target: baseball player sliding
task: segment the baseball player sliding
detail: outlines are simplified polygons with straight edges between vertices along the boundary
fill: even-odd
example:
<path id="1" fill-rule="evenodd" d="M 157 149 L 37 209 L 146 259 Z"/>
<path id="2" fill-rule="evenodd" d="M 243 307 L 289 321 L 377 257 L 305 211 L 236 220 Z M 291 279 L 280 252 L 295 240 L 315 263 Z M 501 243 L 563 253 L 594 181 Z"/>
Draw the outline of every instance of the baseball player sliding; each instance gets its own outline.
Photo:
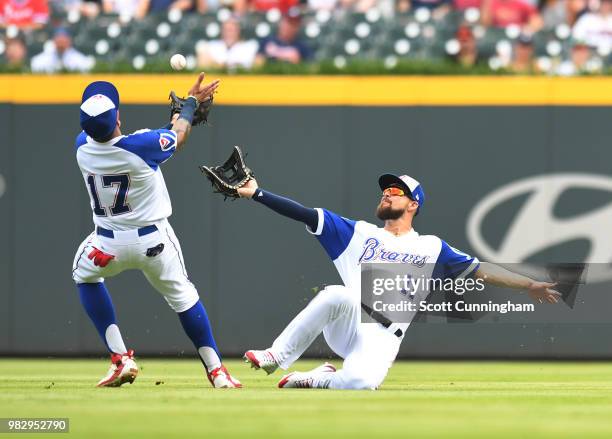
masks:
<path id="1" fill-rule="evenodd" d="M 361 312 L 360 299 L 360 264 L 368 262 L 407 263 L 427 260 L 431 276 L 453 279 L 472 276 L 494 285 L 525 290 L 535 300 L 556 303 L 559 293 L 553 290 L 554 284 L 536 281 L 508 271 L 493 264 L 481 263 L 477 259 L 457 250 L 436 236 L 418 234 L 413 227 L 414 217 L 424 208 L 425 194 L 419 182 L 407 175 L 383 174 L 378 181 L 382 194 L 376 213 L 378 218 L 385 222 L 382 228 L 364 221 L 356 221 L 342 217 L 328 210 L 309 208 L 260 188 L 246 167 L 246 178 L 235 189 L 235 195 L 216 182 L 224 177 L 220 171 L 230 167 L 202 168 L 214 185 L 228 196 L 250 198 L 282 215 L 304 223 L 311 234 L 315 235 L 333 262 L 343 281 L 343 285 L 328 286 L 317 294 L 313 300 L 294 318 L 268 349 L 247 351 L 244 357 L 253 367 L 265 370 L 269 375 L 278 368 L 287 369 L 296 361 L 322 331 L 330 348 L 344 360 L 342 370 L 336 370 L 331 364 L 326 363 L 309 372 L 294 372 L 282 377 L 277 386 L 283 388 L 376 389 L 381 385 L 398 352 L 409 323 L 400 324 L 382 320 L 378 323 L 360 323 Z"/>
<path id="2" fill-rule="evenodd" d="M 111 298 L 103 280 L 130 269 L 140 270 L 154 288 L 162 294 L 169 305 L 177 314 L 185 331 L 194 344 L 212 385 L 221 388 L 241 387 L 240 382 L 231 376 L 222 363 L 205 309 L 194 286 L 188 279 L 179 242 L 167 219 L 172 213 L 170 200 L 160 166 L 184 146 L 189 136 L 195 114 L 199 114 L 205 105 L 210 105 L 213 96 L 219 85 L 219 80 L 201 86 L 204 76 L 203 72 L 188 93 L 189 97 L 180 103 L 181 107 L 166 127 L 155 130 L 140 130 L 128 135 L 122 135 L 119 113 L 119 93 L 112 83 L 101 81 L 90 83 L 84 91 L 80 111 L 80 123 L 83 130 L 76 138 L 76 155 L 90 199 L 95 229 L 80 245 L 74 261 L 72 276 L 77 285 L 82 304 L 111 355 L 111 366 L 106 376 L 97 383 L 101 387 L 116 387 L 128 382 L 132 383 L 138 374 L 138 369 L 131 350 L 126 349 L 116 318 Z"/>

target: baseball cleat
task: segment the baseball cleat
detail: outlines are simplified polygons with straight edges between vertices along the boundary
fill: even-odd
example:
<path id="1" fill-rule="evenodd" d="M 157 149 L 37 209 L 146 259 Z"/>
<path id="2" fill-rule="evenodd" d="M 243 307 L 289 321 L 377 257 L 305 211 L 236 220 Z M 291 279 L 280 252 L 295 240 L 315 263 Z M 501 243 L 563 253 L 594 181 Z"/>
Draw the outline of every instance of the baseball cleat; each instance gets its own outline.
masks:
<path id="1" fill-rule="evenodd" d="M 336 368 L 331 364 L 326 362 L 322 365 L 308 372 L 292 372 L 282 377 L 278 384 L 278 388 L 327 388 L 328 381 L 325 384 L 319 385 L 319 380 L 325 377 L 325 374 L 336 372 Z"/>
<path id="2" fill-rule="evenodd" d="M 242 388 L 241 382 L 235 378 L 232 377 L 228 371 L 225 366 L 221 365 L 221 366 L 213 370 L 207 374 L 209 380 L 214 388 Z"/>
<path id="3" fill-rule="evenodd" d="M 249 350 L 244 354 L 243 358 L 246 362 L 251 364 L 251 368 L 258 369 L 263 369 L 268 375 L 273 373 L 279 366 L 276 360 L 271 352 L 267 350 Z"/>
<path id="4" fill-rule="evenodd" d="M 118 387 L 127 382 L 133 383 L 137 376 L 139 370 L 133 357 L 134 355 L 134 350 L 129 350 L 126 354 L 121 355 L 116 353 L 111 354 L 111 363 L 112 363 L 106 376 L 97 383 L 97 387 Z"/>

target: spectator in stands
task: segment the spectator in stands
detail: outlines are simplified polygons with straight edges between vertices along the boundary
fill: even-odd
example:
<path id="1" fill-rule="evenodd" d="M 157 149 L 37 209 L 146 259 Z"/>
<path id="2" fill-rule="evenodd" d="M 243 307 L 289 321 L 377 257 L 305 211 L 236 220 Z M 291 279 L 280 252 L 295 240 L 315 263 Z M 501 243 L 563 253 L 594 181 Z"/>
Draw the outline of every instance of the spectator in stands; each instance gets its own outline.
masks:
<path id="1" fill-rule="evenodd" d="M 234 17 L 225 21 L 222 26 L 221 39 L 208 42 L 203 45 L 198 47 L 197 56 L 198 66 L 204 68 L 223 68 L 234 69 L 239 68 L 250 69 L 254 63 L 258 49 L 258 45 L 255 40 L 245 41 L 241 40 L 241 30 L 239 21 Z"/>
<path id="2" fill-rule="evenodd" d="M 68 13 L 72 11 L 77 11 L 83 16 L 90 18 L 94 18 L 100 13 L 101 7 L 101 0 L 50 0 L 50 5 L 54 6 L 54 9 L 61 12 Z"/>
<path id="3" fill-rule="evenodd" d="M 196 12 L 203 14 L 212 11 L 217 10 L 220 6 L 222 4 L 230 6 L 234 9 L 235 13 L 237 13 L 235 9 L 234 3 L 236 3 L 236 0 L 196 0 L 195 2 Z M 245 8 L 247 2 L 241 1 L 239 7 Z"/>
<path id="4" fill-rule="evenodd" d="M 276 36 L 266 38 L 261 41 L 259 45 L 259 51 L 257 55 L 255 63 L 259 66 L 267 62 L 274 61 L 285 62 L 295 64 L 309 60 L 312 56 L 311 50 L 298 36 L 301 26 L 301 15 L 299 9 L 295 8 L 291 8 L 282 18 L 279 25 L 278 31 Z"/>
<path id="5" fill-rule="evenodd" d="M 534 48 L 532 35 L 526 34 L 521 34 L 517 39 L 513 47 L 513 58 L 508 68 L 511 72 L 522 74 L 532 74 L 537 72 L 537 67 L 534 58 Z"/>
<path id="6" fill-rule="evenodd" d="M 568 22 L 567 11 L 568 13 L 568 2 L 565 0 L 543 0 L 540 5 L 540 9 L 543 22 L 543 28 L 549 30 L 553 29 L 560 24 Z"/>
<path id="7" fill-rule="evenodd" d="M 543 24 L 544 29 L 550 30 L 555 29 L 558 25 L 565 24 L 572 26 L 581 12 L 585 10 L 587 4 L 587 0 L 541 0 L 540 7 Z"/>
<path id="8" fill-rule="evenodd" d="M 600 0 L 600 4 L 598 10 L 586 13 L 577 20 L 573 29 L 573 38 L 584 42 L 592 47 L 601 47 L 612 48 L 612 0 Z"/>
<path id="9" fill-rule="evenodd" d="M 398 2 L 402 0 L 310 0 L 304 1 L 302 0 L 303 3 L 307 3 L 309 9 L 318 11 L 319 10 L 328 10 L 335 13 L 336 17 L 342 17 L 344 14 L 353 12 L 364 13 L 374 7 L 380 11 L 383 16 L 390 18 L 394 15 L 397 1 Z"/>
<path id="10" fill-rule="evenodd" d="M 13 25 L 23 30 L 41 29 L 49 21 L 49 9 L 47 0 L 0 0 L 0 27 L 4 27 Z"/>
<path id="11" fill-rule="evenodd" d="M 281 11 L 281 13 L 285 14 L 292 8 L 298 6 L 300 0 L 234 0 L 233 3 L 234 11 L 239 14 L 250 11 L 264 12 L 273 9 L 277 9 Z"/>
<path id="12" fill-rule="evenodd" d="M 339 2 L 338 0 L 307 0 L 307 4 L 309 9 L 316 11 L 321 10 L 326 10 L 331 11 L 335 10 L 338 6 Z"/>
<path id="13" fill-rule="evenodd" d="M 4 62 L 9 69 L 14 70 L 22 69 L 25 65 L 27 57 L 27 48 L 24 42 L 21 38 L 18 37 L 5 40 Z"/>
<path id="14" fill-rule="evenodd" d="M 481 61 L 476 41 L 472 31 L 469 26 L 460 26 L 455 36 L 460 45 L 459 52 L 454 57 L 454 61 L 458 64 L 464 67 L 472 67 Z"/>
<path id="15" fill-rule="evenodd" d="M 559 25 L 568 22 L 568 0 L 540 0 L 540 13 L 542 16 L 542 26 L 546 29 L 553 29 Z"/>
<path id="16" fill-rule="evenodd" d="M 60 28 L 54 31 L 53 44 L 46 47 L 43 52 L 33 57 L 31 61 L 31 68 L 33 72 L 46 73 L 53 73 L 66 70 L 67 71 L 87 72 L 93 68 L 95 61 L 72 47 L 72 40 L 70 35 L 66 29 Z"/>
<path id="17" fill-rule="evenodd" d="M 464 11 L 465 9 L 472 8 L 480 9 L 482 1 L 480 0 L 453 0 L 452 3 L 453 4 L 453 8 L 457 10 Z"/>
<path id="18" fill-rule="evenodd" d="M 593 64 L 589 62 L 592 60 L 592 51 L 588 44 L 582 41 L 575 41 L 571 50 L 570 59 L 563 62 L 559 65 L 556 73 L 563 76 L 571 76 L 589 73 L 597 73 L 601 68 L 601 63 L 596 64 L 597 68 L 592 68 Z"/>
<path id="19" fill-rule="evenodd" d="M 165 12 L 174 9 L 182 11 L 188 11 L 194 8 L 194 0 L 140 0 L 136 14 L 138 18 L 142 18 L 148 14 Z"/>
<path id="20" fill-rule="evenodd" d="M 398 7 L 405 10 L 415 10 L 421 8 L 425 8 L 431 10 L 434 15 L 440 17 L 444 15 L 451 10 L 452 0 L 402 0 L 403 5 L 398 4 Z"/>
<path id="21" fill-rule="evenodd" d="M 377 4 L 382 0 L 340 0 L 340 8 L 347 10 L 352 10 L 356 12 L 363 13 L 369 9 L 379 5 Z"/>
<path id="22" fill-rule="evenodd" d="M 109 14 L 117 14 L 123 17 L 131 19 L 132 18 L 140 19 L 144 17 L 147 12 L 145 8 L 138 8 L 142 0 L 102 0 L 102 9 L 104 13 Z"/>
<path id="23" fill-rule="evenodd" d="M 524 30 L 530 32 L 536 32 L 542 28 L 542 20 L 536 8 L 522 0 L 482 0 L 481 13 L 481 18 L 484 25 L 489 26 L 504 28 L 510 25 L 518 25 Z"/>

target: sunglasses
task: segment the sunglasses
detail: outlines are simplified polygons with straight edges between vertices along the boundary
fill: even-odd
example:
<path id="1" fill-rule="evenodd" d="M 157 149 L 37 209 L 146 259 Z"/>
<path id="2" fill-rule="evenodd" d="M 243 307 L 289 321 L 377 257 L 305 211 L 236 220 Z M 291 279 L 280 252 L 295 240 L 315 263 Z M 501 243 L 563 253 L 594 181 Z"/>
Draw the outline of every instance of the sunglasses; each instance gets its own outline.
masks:
<path id="1" fill-rule="evenodd" d="M 390 187 L 383 190 L 383 195 L 386 196 L 404 196 L 406 195 L 403 189 L 396 187 Z"/>

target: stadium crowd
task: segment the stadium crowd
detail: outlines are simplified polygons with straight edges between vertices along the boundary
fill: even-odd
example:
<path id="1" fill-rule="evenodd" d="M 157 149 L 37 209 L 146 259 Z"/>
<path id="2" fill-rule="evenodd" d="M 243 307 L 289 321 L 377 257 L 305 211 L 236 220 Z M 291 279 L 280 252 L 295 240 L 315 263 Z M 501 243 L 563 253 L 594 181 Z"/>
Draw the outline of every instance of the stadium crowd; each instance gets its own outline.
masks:
<path id="1" fill-rule="evenodd" d="M 337 67 L 345 66 L 348 59 L 379 59 L 390 67 L 405 59 L 445 60 L 467 68 L 478 65 L 520 73 L 542 73 L 564 75 L 601 72 L 610 65 L 612 46 L 612 0 L 309 0 L 305 1 L 291 0 L 0 0 L 0 26 L 2 30 L 0 50 L 5 68 L 13 70 L 26 69 L 36 72 L 89 71 L 100 61 L 126 60 L 139 70 L 151 59 L 178 52 L 188 55 L 189 66 L 233 70 L 260 67 L 268 63 L 296 64 L 332 60 Z"/>

